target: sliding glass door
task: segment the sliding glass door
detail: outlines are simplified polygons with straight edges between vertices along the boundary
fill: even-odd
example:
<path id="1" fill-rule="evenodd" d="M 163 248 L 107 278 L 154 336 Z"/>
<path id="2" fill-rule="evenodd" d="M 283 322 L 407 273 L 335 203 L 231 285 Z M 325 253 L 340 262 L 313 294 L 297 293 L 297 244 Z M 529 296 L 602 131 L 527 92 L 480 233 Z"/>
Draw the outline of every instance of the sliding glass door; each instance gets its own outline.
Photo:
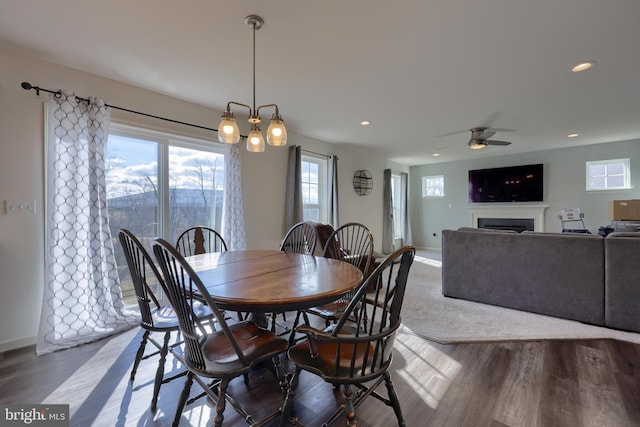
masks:
<path id="1" fill-rule="evenodd" d="M 124 126 L 112 125 L 107 146 L 107 168 L 106 175 L 109 218 L 123 294 L 127 304 L 136 304 L 124 254 L 117 239 L 119 228 L 128 228 L 150 252 L 153 238 L 160 236 L 173 243 L 183 230 L 194 225 L 204 225 L 220 230 L 222 210 L 224 181 L 224 157 L 218 145 L 210 142 L 179 137 L 158 132 Z"/>

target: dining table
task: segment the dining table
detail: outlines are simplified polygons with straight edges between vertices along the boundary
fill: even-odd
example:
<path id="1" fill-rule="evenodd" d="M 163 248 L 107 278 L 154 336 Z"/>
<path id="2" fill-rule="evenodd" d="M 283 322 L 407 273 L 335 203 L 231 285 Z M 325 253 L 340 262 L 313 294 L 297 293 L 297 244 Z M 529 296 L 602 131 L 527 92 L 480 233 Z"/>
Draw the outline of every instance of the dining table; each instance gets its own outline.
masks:
<path id="1" fill-rule="evenodd" d="M 254 313 L 262 319 L 265 313 L 295 311 L 332 302 L 344 295 L 362 282 L 363 276 L 361 270 L 346 262 L 330 258 L 273 250 L 242 250 L 200 254 L 187 257 L 187 261 L 196 272 L 212 297 L 221 309 Z"/>

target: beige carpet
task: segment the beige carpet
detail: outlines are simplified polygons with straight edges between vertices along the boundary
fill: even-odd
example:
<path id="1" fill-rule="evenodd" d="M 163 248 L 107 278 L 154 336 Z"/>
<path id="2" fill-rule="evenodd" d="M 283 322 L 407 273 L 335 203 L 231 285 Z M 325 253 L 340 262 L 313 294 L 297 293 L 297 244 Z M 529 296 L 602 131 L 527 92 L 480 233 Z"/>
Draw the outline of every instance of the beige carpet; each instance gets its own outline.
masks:
<path id="1" fill-rule="evenodd" d="M 611 338 L 640 344 L 640 334 L 599 327 L 568 320 L 452 298 L 444 297 L 441 292 L 441 276 L 440 261 L 428 253 L 419 251 L 412 267 L 402 313 L 403 328 L 427 339 L 441 343 L 558 339 L 586 339 Z"/>

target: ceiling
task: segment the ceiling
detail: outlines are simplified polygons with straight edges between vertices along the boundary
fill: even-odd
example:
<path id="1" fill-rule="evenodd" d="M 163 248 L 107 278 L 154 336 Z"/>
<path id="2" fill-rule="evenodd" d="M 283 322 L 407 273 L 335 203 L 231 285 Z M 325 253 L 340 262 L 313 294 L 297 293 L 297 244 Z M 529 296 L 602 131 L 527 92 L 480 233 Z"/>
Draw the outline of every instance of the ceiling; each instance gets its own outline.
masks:
<path id="1" fill-rule="evenodd" d="M 243 21 L 246 15 L 257 14 L 266 21 L 262 29 L 256 32 L 256 104 L 277 103 L 290 133 L 297 133 L 325 141 L 370 148 L 398 163 L 409 165 L 424 164 L 640 138 L 640 0 L 394 0 L 282 0 L 262 1 L 162 0 L 110 1 L 62 0 L 3 0 L 0 18 L 0 39 L 20 46 L 45 59 L 221 110 L 231 101 L 252 104 L 252 33 Z M 468 150 L 469 129 L 479 126 L 499 129 L 493 139 L 511 141 L 509 147 L 490 146 L 482 150 Z M 590 60 L 598 61 L 594 67 L 581 73 L 570 72 L 573 65 Z M 218 127 L 218 119 L 200 125 Z M 360 126 L 362 120 L 371 121 L 370 126 Z M 567 138 L 569 133 L 580 133 L 577 138 Z"/>

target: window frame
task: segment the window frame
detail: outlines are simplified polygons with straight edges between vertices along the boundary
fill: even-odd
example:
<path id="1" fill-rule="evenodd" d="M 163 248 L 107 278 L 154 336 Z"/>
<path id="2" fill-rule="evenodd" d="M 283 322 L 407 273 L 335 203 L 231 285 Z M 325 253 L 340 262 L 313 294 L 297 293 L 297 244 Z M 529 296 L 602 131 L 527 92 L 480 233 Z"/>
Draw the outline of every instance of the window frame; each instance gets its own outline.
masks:
<path id="1" fill-rule="evenodd" d="M 403 227 L 401 215 L 401 207 L 399 204 L 400 197 L 399 196 L 402 189 L 401 180 L 402 178 L 400 173 L 391 171 L 391 181 L 392 201 L 391 205 L 393 218 L 393 229 L 394 239 L 402 239 L 403 233 Z"/>
<path id="2" fill-rule="evenodd" d="M 310 154 L 301 154 L 301 168 L 303 167 L 303 163 L 306 162 L 318 164 L 318 203 L 317 207 L 319 210 L 319 221 L 324 223 L 328 221 L 328 190 L 329 186 L 328 179 L 328 158 L 325 156 Z M 303 220 L 316 220 L 314 219 L 305 218 L 304 213 L 308 206 L 316 207 L 316 205 L 310 204 L 305 204 L 303 199 Z M 305 182 L 301 182 L 301 185 L 304 186 Z"/>
<path id="3" fill-rule="evenodd" d="M 618 191 L 631 189 L 631 179 L 630 158 L 622 158 L 620 159 L 614 159 L 590 161 L 585 162 L 585 172 L 586 178 L 585 187 L 587 192 Z M 606 171 L 603 177 L 605 181 L 605 186 L 602 188 L 592 187 L 591 184 L 593 175 L 590 174 L 590 166 L 604 166 L 606 170 L 609 165 L 613 165 L 616 164 L 622 164 L 623 168 L 623 185 L 616 187 L 608 187 L 608 178 L 615 175 L 609 175 Z"/>
<path id="4" fill-rule="evenodd" d="M 157 180 L 155 184 L 157 188 L 157 208 L 155 220 L 156 224 L 155 234 L 166 239 L 170 234 L 170 193 L 171 189 L 170 174 L 170 151 L 171 147 L 188 149 L 217 154 L 222 156 L 224 165 L 225 150 L 222 144 L 216 142 L 147 128 L 140 126 L 129 125 L 112 121 L 108 131 L 108 137 L 114 136 L 143 141 L 155 144 L 156 154 Z M 125 303 L 128 308 L 137 309 L 136 300 L 126 300 Z M 156 289 L 156 295 L 161 302 L 165 303 L 165 297 L 161 289 Z M 111 237 L 117 239 L 116 235 Z"/>
<path id="5" fill-rule="evenodd" d="M 422 176 L 421 181 L 421 190 L 422 198 L 443 198 L 446 196 L 445 183 L 445 179 L 444 175 L 432 175 L 428 176 Z M 427 194 L 427 188 L 429 188 L 427 181 L 433 179 L 437 179 L 441 180 L 442 184 L 442 194 Z"/>
<path id="6" fill-rule="evenodd" d="M 146 140 L 154 142 L 158 144 L 157 156 L 158 178 L 158 217 L 156 218 L 158 225 L 157 234 L 163 237 L 169 235 L 169 195 L 170 191 L 169 174 L 169 150 L 170 146 L 210 152 L 224 156 L 224 150 L 222 145 L 216 142 L 147 128 L 114 122 L 111 122 L 109 129 L 109 135 L 113 135 L 136 139 Z"/>

